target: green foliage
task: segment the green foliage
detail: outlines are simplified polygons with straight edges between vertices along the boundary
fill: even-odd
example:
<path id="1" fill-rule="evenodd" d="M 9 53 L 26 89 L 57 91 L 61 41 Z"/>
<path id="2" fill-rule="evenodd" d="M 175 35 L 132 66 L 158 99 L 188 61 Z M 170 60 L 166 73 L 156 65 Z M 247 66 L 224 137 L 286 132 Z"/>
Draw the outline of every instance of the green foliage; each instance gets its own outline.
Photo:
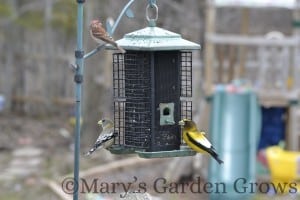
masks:
<path id="1" fill-rule="evenodd" d="M 11 8 L 8 4 L 4 3 L 1 1 L 0 2 L 0 17 L 6 17 L 10 16 L 12 12 Z"/>
<path id="2" fill-rule="evenodd" d="M 16 21 L 17 23 L 18 24 L 26 28 L 34 29 L 37 30 L 43 28 L 44 24 L 44 15 L 42 11 L 30 11 L 32 12 L 28 12 L 19 17 Z"/>
<path id="3" fill-rule="evenodd" d="M 67 34 L 68 35 L 74 35 L 76 32 L 76 26 L 77 6 L 76 1 L 72 0 L 66 0 L 62 1 L 58 1 L 57 3 L 55 3 L 53 10 L 53 17 L 52 24 L 55 29 L 57 29 L 61 30 Z"/>

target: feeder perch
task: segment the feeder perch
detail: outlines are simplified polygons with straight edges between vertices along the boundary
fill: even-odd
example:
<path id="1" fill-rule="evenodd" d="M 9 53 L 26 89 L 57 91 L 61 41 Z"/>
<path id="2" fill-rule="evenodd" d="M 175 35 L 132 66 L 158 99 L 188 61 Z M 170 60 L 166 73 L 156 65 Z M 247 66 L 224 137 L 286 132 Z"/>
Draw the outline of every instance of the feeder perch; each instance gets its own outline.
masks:
<path id="1" fill-rule="evenodd" d="M 181 137 L 181 129 L 177 122 L 184 118 L 192 118 L 192 54 L 191 50 L 199 50 L 201 45 L 182 39 L 181 35 L 154 26 L 150 26 L 143 29 L 127 34 L 121 39 L 117 41 L 118 45 L 126 50 L 126 54 L 116 53 L 113 54 L 113 82 L 114 104 L 114 114 L 115 130 L 119 135 L 110 151 L 116 154 L 136 153 L 141 157 L 147 158 L 160 157 L 190 156 L 196 153 L 184 144 Z M 107 46 L 108 49 L 115 49 L 111 46 Z"/>

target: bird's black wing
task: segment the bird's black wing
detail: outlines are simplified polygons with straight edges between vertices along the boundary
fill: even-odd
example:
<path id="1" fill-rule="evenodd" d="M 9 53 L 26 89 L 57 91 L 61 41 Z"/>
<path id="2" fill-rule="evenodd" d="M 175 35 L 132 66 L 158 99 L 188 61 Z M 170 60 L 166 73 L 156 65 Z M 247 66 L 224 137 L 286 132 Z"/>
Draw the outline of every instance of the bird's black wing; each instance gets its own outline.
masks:
<path id="1" fill-rule="evenodd" d="M 97 145 L 97 147 L 106 142 L 110 140 L 115 137 L 117 133 L 115 132 L 110 132 L 112 133 L 102 134 L 100 135 L 96 141 L 94 146 Z"/>
<path id="2" fill-rule="evenodd" d="M 187 134 L 186 134 L 188 138 L 189 141 L 196 146 L 197 146 L 205 151 L 209 153 L 210 148 L 207 147 L 203 145 L 197 141 L 192 137 L 191 136 L 187 131 Z"/>
<path id="3" fill-rule="evenodd" d="M 90 155 L 91 154 L 103 144 L 108 141 L 112 139 L 118 135 L 117 132 L 109 132 L 111 133 L 102 134 L 98 137 L 95 143 L 91 149 L 90 148 L 89 152 L 86 153 L 86 155 Z"/>
<path id="4" fill-rule="evenodd" d="M 187 136 L 190 142 L 202 149 L 208 153 L 220 164 L 224 163 L 223 162 L 219 157 L 219 156 L 216 152 L 213 146 L 212 146 L 209 148 L 208 148 L 195 140 L 193 137 L 192 138 L 188 132 L 187 131 Z"/>

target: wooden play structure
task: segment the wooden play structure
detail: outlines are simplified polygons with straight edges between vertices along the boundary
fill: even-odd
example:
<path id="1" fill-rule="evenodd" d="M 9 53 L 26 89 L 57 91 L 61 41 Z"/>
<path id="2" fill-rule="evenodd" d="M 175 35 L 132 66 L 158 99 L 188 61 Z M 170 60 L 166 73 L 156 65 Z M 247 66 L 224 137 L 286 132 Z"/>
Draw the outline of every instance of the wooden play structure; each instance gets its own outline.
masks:
<path id="1" fill-rule="evenodd" d="M 229 83 L 233 80 L 238 79 L 243 79 L 249 82 L 257 93 L 261 105 L 265 107 L 287 107 L 287 113 L 286 124 L 287 130 L 285 136 L 287 144 L 287 148 L 291 150 L 300 150 L 300 128 L 297 127 L 297 122 L 300 118 L 298 106 L 294 104 L 298 102 L 300 89 L 300 0 L 279 1 L 261 0 L 252 1 L 242 0 L 207 0 L 206 19 L 205 48 L 204 55 L 205 75 L 205 92 L 207 96 L 211 95 L 215 84 Z M 270 9 L 276 12 L 283 10 L 292 12 L 293 18 L 291 22 L 293 30 L 288 36 L 278 31 L 271 30 L 268 34 L 256 35 L 249 33 L 249 13 L 254 9 Z M 240 34 L 218 33 L 216 25 L 220 17 L 221 12 L 217 14 L 218 8 L 240 9 Z"/>

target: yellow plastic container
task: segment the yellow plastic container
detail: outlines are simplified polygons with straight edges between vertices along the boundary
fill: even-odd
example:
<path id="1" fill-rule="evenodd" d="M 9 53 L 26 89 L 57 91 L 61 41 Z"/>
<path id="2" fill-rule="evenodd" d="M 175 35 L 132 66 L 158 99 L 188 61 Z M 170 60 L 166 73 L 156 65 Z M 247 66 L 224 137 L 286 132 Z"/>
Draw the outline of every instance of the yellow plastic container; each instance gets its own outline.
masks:
<path id="1" fill-rule="evenodd" d="M 300 191 L 300 152 L 288 151 L 283 150 L 281 147 L 277 146 L 273 146 L 266 149 L 266 154 L 271 174 L 271 183 L 274 188 L 276 193 L 299 193 Z"/>

